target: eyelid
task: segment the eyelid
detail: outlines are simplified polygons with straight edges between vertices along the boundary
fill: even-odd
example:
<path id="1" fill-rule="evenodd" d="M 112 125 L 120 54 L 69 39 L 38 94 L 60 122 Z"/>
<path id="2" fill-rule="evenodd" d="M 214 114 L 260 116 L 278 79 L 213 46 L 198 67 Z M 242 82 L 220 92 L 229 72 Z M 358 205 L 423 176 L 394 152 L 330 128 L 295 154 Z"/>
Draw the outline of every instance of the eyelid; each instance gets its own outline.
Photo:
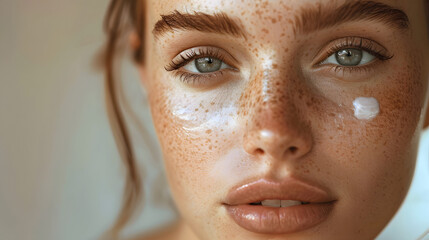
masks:
<path id="1" fill-rule="evenodd" d="M 226 51 L 221 48 L 210 46 L 200 46 L 184 50 L 174 57 L 171 61 L 165 68 L 166 71 L 172 71 L 177 70 L 196 58 L 209 57 L 216 58 L 224 62 L 229 66 L 233 68 L 238 64 L 238 61 L 231 55 Z"/>
<path id="2" fill-rule="evenodd" d="M 368 38 L 351 36 L 353 37 L 346 37 L 334 40 L 325 45 L 322 49 L 315 54 L 315 64 L 313 65 L 319 66 L 323 65 L 322 62 L 327 58 L 339 50 L 347 48 L 353 48 L 362 50 L 366 51 L 381 60 L 387 60 L 393 57 L 393 55 L 389 53 L 387 49 L 377 42 Z"/>

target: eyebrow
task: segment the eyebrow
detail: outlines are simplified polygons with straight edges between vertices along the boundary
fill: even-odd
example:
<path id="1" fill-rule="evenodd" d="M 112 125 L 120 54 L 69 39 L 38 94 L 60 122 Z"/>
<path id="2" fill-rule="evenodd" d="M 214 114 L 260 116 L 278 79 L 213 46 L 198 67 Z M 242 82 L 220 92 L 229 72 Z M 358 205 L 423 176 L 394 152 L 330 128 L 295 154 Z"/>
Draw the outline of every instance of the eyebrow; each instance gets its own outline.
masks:
<path id="1" fill-rule="evenodd" d="M 156 23 L 152 32 L 156 37 L 161 35 L 169 31 L 182 30 L 193 30 L 210 33 L 215 33 L 231 35 L 237 37 L 242 37 L 246 38 L 245 31 L 239 26 L 237 21 L 229 17 L 226 13 L 222 12 L 211 14 L 200 12 L 194 12 L 193 14 L 187 13 L 181 13 L 176 10 L 172 13 L 167 15 L 161 15 L 161 19 Z"/>
<path id="2" fill-rule="evenodd" d="M 408 29 L 409 24 L 409 20 L 406 14 L 401 10 L 392 7 L 383 3 L 372 1 L 353 0 L 345 3 L 337 7 L 333 5 L 323 5 L 320 3 L 302 7 L 299 12 L 294 18 L 293 30 L 295 34 L 300 33 L 306 34 L 318 30 L 336 26 L 343 23 L 347 22 L 363 20 L 381 22 L 389 26 L 399 29 Z M 176 10 L 168 15 L 161 15 L 161 19 L 155 23 L 152 33 L 157 37 L 169 32 L 173 32 L 176 30 L 194 30 L 202 32 L 224 34 L 233 36 L 246 38 L 246 31 L 238 24 L 237 20 L 230 18 L 226 13 L 222 12 L 211 14 L 201 12 L 187 13 L 181 13 Z"/>
<path id="3" fill-rule="evenodd" d="M 307 33 L 318 30 L 335 26 L 347 22 L 363 20 L 380 22 L 397 29 L 408 29 L 409 23 L 408 16 L 401 10 L 392 7 L 383 3 L 372 1 L 349 1 L 338 7 L 328 6 L 322 6 L 319 2 L 318 4 L 301 8 L 301 13 L 295 17 L 294 33 Z"/>

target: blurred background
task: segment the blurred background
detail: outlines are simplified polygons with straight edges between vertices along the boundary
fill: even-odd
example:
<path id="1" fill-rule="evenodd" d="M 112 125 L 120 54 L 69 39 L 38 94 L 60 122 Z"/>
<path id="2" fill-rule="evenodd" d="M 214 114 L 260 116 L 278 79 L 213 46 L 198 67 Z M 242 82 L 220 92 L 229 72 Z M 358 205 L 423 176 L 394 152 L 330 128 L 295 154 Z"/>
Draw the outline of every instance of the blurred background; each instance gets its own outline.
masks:
<path id="1" fill-rule="evenodd" d="M 109 126 L 104 104 L 103 74 L 94 68 L 94 59 L 104 42 L 102 22 L 108 1 L 103 0 L 0 0 L 0 240 L 76 240 L 97 239 L 113 222 L 120 208 L 124 178 L 124 170 Z M 162 168 L 159 146 L 155 144 L 152 155 L 147 148 L 147 141 L 156 142 L 144 91 L 139 85 L 137 72 L 128 58 L 122 65 L 122 78 L 126 99 L 130 102 L 131 110 L 147 128 L 148 133 L 144 137 L 139 134 L 139 126 L 132 121 L 128 121 L 136 149 L 145 185 L 145 203 L 134 222 L 127 227 L 126 234 L 131 235 L 147 231 L 174 220 L 177 215 L 171 203 Z M 429 134 L 426 130 L 422 136 L 415 177 L 404 204 L 393 220 L 378 238 L 379 240 L 416 239 L 429 228 Z"/>

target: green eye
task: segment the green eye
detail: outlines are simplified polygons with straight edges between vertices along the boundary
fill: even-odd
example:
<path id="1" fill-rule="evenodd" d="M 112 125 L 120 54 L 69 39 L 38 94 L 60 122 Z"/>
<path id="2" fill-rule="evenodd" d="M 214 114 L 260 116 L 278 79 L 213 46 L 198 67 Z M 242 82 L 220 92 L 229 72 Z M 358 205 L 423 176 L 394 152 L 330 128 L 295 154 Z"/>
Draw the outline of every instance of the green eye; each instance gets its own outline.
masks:
<path id="1" fill-rule="evenodd" d="M 362 50 L 354 49 L 345 49 L 338 51 L 335 53 L 335 57 L 338 63 L 345 66 L 355 66 L 359 64 L 361 62 L 362 58 Z"/>
<path id="2" fill-rule="evenodd" d="M 365 64 L 370 62 L 374 60 L 375 58 L 376 57 L 366 51 L 359 49 L 352 48 L 348 48 L 346 49 L 342 49 L 336 52 L 323 61 L 322 64 L 327 64 L 327 63 L 344 66 L 356 66 Z"/>
<path id="3" fill-rule="evenodd" d="M 209 57 L 206 57 L 202 58 L 198 58 L 194 60 L 194 63 L 197 70 L 202 73 L 214 72 L 220 70 L 222 65 L 222 61 L 218 59 Z"/>
<path id="4" fill-rule="evenodd" d="M 190 72 L 195 73 L 209 73 L 218 71 L 225 68 L 231 68 L 231 67 L 219 59 L 218 58 L 210 57 L 200 57 L 202 58 L 197 58 L 191 61 L 183 67 Z"/>

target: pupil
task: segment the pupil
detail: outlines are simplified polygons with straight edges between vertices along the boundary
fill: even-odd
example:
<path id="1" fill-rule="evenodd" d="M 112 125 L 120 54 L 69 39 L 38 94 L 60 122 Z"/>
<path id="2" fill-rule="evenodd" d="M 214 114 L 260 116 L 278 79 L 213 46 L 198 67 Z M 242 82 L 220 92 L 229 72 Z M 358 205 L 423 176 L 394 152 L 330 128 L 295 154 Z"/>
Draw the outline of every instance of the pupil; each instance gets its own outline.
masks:
<path id="1" fill-rule="evenodd" d="M 347 66 L 355 66 L 359 64 L 361 62 L 362 58 L 362 50 L 356 49 L 344 49 L 337 51 L 335 55 L 337 61 L 340 65 Z"/>
<path id="2" fill-rule="evenodd" d="M 199 72 L 204 73 L 214 72 L 220 70 L 222 63 L 222 61 L 218 59 L 209 57 L 202 57 L 204 58 L 199 58 L 195 59 L 195 66 Z"/>

